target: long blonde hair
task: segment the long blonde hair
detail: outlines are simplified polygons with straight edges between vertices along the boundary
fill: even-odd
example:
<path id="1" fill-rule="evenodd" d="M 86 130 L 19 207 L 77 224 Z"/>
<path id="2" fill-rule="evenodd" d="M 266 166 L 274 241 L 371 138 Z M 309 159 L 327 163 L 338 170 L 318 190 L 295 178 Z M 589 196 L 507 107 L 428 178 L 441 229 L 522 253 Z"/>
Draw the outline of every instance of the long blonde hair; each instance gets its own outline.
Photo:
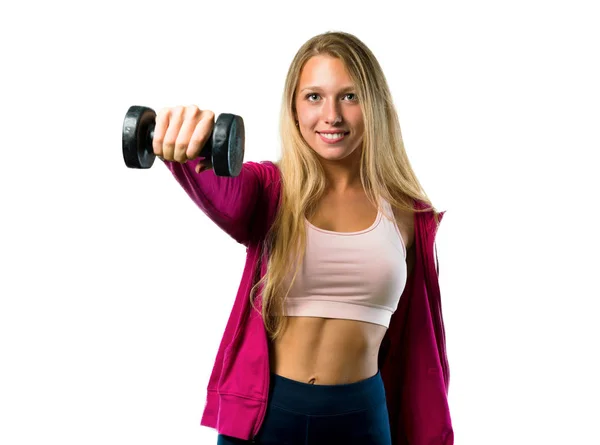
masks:
<path id="1" fill-rule="evenodd" d="M 399 121 L 385 76 L 376 58 L 366 45 L 352 34 L 341 32 L 326 32 L 310 39 L 299 49 L 288 70 L 284 88 L 280 118 L 280 134 L 282 146 L 282 157 L 276 164 L 281 172 L 281 196 L 275 219 L 267 234 L 262 248 L 268 252 L 267 272 L 254 286 L 250 295 L 252 306 L 255 310 L 254 299 L 256 289 L 262 285 L 262 306 L 260 310 L 269 338 L 273 340 L 282 334 L 286 322 L 284 300 L 294 282 L 298 268 L 304 257 L 306 246 L 305 217 L 314 212 L 327 187 L 323 169 L 313 149 L 306 143 L 295 124 L 295 98 L 302 68 L 311 57 L 319 55 L 326 55 L 340 59 L 344 64 L 357 90 L 365 125 L 360 166 L 360 178 L 368 199 L 381 210 L 381 197 L 389 202 L 394 209 L 412 211 L 434 211 L 437 220 L 437 213 L 422 188 L 410 164 L 404 148 Z M 295 269 L 289 287 L 284 288 L 284 280 L 291 267 Z M 413 200 L 419 200 L 428 207 L 421 210 L 413 208 Z"/>

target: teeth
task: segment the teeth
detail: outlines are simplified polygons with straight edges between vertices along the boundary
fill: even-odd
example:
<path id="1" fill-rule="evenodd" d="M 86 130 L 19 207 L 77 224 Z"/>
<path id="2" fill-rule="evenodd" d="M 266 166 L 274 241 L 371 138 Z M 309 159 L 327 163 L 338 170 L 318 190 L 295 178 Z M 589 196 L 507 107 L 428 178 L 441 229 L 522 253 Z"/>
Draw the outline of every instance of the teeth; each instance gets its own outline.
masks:
<path id="1" fill-rule="evenodd" d="M 329 139 L 336 139 L 340 138 L 344 136 L 344 133 L 328 134 L 321 133 L 321 135 Z"/>

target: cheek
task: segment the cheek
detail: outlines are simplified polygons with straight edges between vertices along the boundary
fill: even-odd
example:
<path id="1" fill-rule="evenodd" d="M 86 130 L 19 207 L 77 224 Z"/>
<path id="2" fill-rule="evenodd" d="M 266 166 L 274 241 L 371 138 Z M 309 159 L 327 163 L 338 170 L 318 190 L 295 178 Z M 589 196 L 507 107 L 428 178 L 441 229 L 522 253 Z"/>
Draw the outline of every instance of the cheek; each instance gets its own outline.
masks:
<path id="1" fill-rule="evenodd" d="M 319 113 L 316 107 L 303 107 L 301 106 L 297 108 L 298 119 L 302 125 L 306 126 L 310 126 L 314 125 L 319 118 Z"/>
<path id="2" fill-rule="evenodd" d="M 355 127 L 359 128 L 363 128 L 364 127 L 363 122 L 364 124 L 362 113 L 360 110 L 353 110 L 349 115 L 348 117 L 349 119 Z"/>

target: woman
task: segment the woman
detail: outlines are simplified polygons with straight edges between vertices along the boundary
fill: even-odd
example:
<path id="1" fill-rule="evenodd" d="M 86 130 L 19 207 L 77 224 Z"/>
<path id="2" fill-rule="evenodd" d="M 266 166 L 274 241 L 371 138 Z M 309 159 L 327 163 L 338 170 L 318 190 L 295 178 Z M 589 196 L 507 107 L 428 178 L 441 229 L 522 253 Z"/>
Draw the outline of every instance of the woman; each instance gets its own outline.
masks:
<path id="1" fill-rule="evenodd" d="M 220 347 L 208 387 L 207 404 L 201 424 L 217 428 L 219 445 L 247 443 L 276 444 L 352 444 L 373 445 L 437 443 L 447 445 L 453 442 L 447 400 L 448 373 L 437 281 L 431 252 L 436 229 L 442 214 L 435 211 L 413 172 L 403 147 L 399 124 L 386 79 L 373 53 L 358 39 L 349 33 L 329 32 L 310 39 L 299 49 L 287 73 L 281 117 L 282 157 L 278 164 L 246 162 L 238 178 L 217 177 L 210 170 L 210 160 L 197 158 L 212 129 L 215 113 L 193 106 L 162 109 L 157 115 L 153 144 L 154 153 L 162 159 L 198 206 L 235 239 L 248 247 L 248 257 L 237 298 Z M 417 312 L 423 299 L 429 300 L 421 315 Z M 415 322 L 427 312 L 429 323 Z"/>

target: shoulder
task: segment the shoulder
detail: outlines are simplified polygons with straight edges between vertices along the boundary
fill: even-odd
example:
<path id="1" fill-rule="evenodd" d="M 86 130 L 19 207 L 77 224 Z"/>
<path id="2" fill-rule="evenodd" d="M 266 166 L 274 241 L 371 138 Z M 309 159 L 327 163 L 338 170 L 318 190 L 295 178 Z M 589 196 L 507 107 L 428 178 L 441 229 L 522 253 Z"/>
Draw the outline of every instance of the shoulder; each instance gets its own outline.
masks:
<path id="1" fill-rule="evenodd" d="M 268 160 L 262 160 L 264 161 L 256 162 L 250 161 L 246 163 L 249 164 L 255 169 L 258 170 L 263 177 L 268 182 L 274 181 L 279 182 L 281 175 L 280 169 L 278 164 Z"/>
<path id="2" fill-rule="evenodd" d="M 413 210 L 395 208 L 393 209 L 398 227 L 404 239 L 408 252 L 413 246 L 417 235 L 423 236 L 423 232 L 435 234 L 443 216 L 445 212 L 437 212 L 436 209 L 429 204 L 420 200 L 413 200 Z"/>
<path id="3" fill-rule="evenodd" d="M 243 169 L 247 169 L 254 172 L 267 173 L 279 173 L 279 168 L 276 163 L 268 160 L 264 160 L 262 161 L 245 161 L 243 164 Z"/>
<path id="4" fill-rule="evenodd" d="M 393 210 L 396 221 L 406 247 L 407 251 L 410 251 L 414 243 L 415 235 L 414 222 L 414 218 L 415 212 L 410 210 L 400 209 L 394 206 Z"/>
<path id="5" fill-rule="evenodd" d="M 242 170 L 241 174 L 246 175 L 250 175 L 256 179 L 264 188 L 275 185 L 279 185 L 280 181 L 280 171 L 278 165 L 270 161 L 245 161 L 242 166 Z"/>
<path id="6" fill-rule="evenodd" d="M 414 218 L 423 222 L 423 225 L 429 230 L 433 230 L 434 234 L 436 232 L 439 225 L 440 224 L 445 213 L 445 211 L 439 211 L 431 204 L 426 203 L 419 200 L 415 200 L 414 205 L 414 209 L 423 210 L 419 212 L 415 212 L 416 217 Z"/>

